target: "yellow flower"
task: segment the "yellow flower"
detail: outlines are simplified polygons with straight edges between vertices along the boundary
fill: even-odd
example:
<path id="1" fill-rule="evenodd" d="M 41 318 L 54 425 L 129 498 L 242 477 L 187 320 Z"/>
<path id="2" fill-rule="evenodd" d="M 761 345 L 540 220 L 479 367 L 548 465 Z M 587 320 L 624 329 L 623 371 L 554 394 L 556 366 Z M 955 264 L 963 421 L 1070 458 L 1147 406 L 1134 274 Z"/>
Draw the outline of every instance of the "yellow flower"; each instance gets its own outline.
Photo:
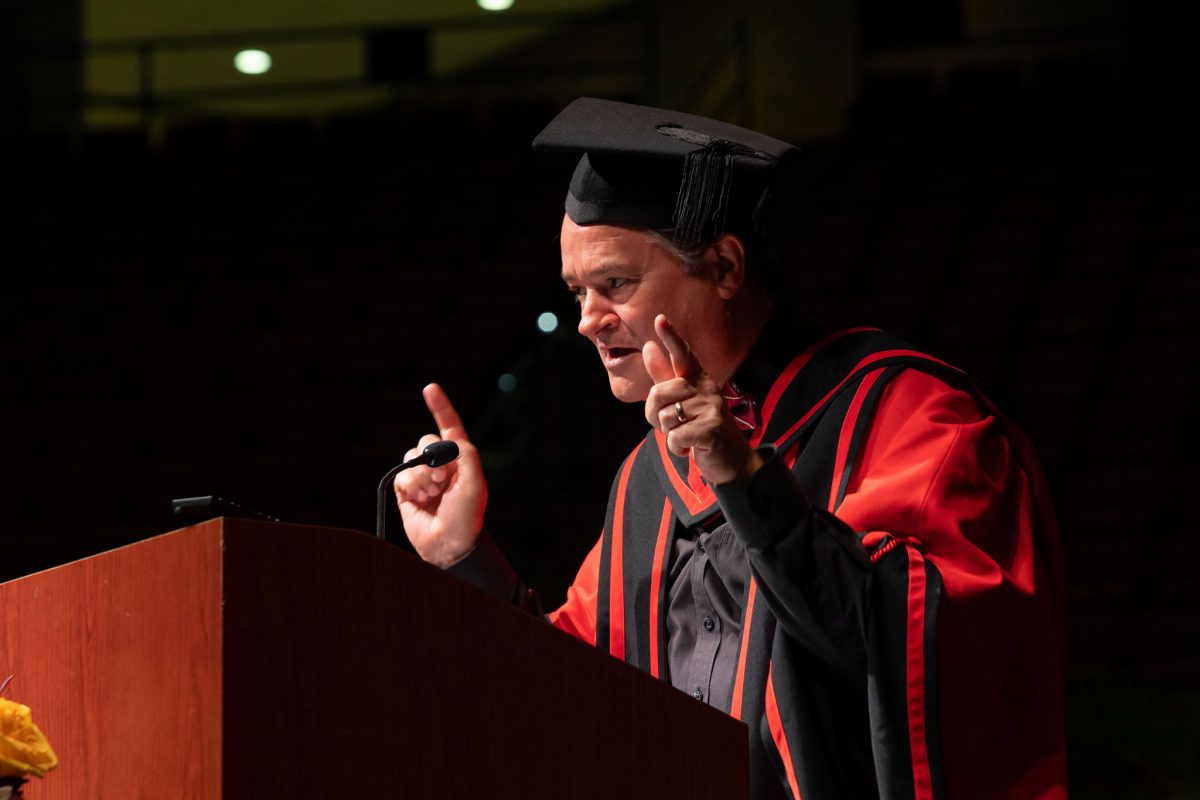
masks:
<path id="1" fill-rule="evenodd" d="M 0 777 L 24 776 L 31 774 L 41 778 L 58 764 L 57 758 L 46 737 L 31 720 L 30 708 L 0 697 Z"/>

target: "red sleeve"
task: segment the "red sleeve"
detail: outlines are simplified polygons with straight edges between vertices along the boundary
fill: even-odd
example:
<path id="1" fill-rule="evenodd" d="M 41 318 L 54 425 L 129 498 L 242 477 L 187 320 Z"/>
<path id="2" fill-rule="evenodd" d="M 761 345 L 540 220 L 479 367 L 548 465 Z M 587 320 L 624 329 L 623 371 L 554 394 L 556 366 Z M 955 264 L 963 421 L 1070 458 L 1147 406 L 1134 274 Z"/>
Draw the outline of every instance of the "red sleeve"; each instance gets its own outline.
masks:
<path id="1" fill-rule="evenodd" d="M 601 540 L 598 540 L 583 562 L 572 584 L 568 589 L 565 604 L 546 616 L 552 625 L 590 644 L 595 644 L 596 636 L 597 591 L 601 546 Z"/>
<path id="2" fill-rule="evenodd" d="M 1028 589 L 1031 578 L 1023 548 L 1013 548 L 1013 526 L 1024 527 L 1030 502 L 1028 483 L 996 417 L 985 411 L 971 394 L 953 388 L 936 378 L 910 369 L 896 376 L 883 392 L 837 516 L 858 532 L 883 531 L 918 544 L 947 571 L 969 583 L 1008 580 Z M 1027 532 L 1020 530 L 1018 539 L 1028 539 Z"/>

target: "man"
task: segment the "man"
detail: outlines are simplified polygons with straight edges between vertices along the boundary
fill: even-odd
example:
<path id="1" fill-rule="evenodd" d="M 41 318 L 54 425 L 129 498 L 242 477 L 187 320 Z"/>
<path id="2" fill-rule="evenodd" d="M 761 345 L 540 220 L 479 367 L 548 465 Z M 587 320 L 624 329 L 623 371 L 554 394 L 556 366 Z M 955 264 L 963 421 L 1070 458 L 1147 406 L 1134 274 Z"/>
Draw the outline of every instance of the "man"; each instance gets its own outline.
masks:
<path id="1" fill-rule="evenodd" d="M 579 332 L 595 344 L 617 399 L 644 403 L 651 430 L 617 472 L 602 536 L 584 562 L 563 606 L 548 616 L 551 623 L 748 722 L 753 797 L 1065 797 L 1062 586 L 1055 524 L 1032 448 L 961 372 L 873 329 L 821 330 L 772 297 L 767 272 L 773 231 L 779 231 L 797 150 L 786 143 L 710 119 L 585 98 L 565 109 L 535 141 L 535 148 L 582 153 L 569 190 L 561 232 L 562 278 L 580 304 Z M 530 598 L 482 528 L 487 490 L 478 457 L 447 397 L 435 384 L 424 391 L 441 437 L 457 440 L 463 455 L 455 465 L 400 473 L 395 488 L 408 535 L 421 557 L 522 604 Z M 440 437 L 430 435 L 408 457 Z"/>

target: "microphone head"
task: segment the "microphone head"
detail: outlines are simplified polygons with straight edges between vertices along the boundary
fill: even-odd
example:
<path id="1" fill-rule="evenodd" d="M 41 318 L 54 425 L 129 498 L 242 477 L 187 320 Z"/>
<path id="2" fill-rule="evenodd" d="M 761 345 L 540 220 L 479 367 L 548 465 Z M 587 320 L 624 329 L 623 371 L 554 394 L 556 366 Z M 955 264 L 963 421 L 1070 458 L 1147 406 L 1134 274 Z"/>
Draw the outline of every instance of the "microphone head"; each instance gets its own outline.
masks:
<path id="1" fill-rule="evenodd" d="M 422 452 L 422 456 L 426 459 L 428 467 L 438 467 L 454 461 L 459 456 L 459 448 L 456 442 L 449 440 L 443 440 L 429 444 Z"/>

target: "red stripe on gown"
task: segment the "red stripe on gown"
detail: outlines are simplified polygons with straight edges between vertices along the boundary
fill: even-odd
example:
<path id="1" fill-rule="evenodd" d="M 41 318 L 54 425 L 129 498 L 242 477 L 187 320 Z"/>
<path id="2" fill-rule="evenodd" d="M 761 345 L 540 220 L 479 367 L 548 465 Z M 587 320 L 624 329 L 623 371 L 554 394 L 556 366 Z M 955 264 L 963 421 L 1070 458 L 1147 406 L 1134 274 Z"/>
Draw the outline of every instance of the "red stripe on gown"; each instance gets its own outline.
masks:
<path id="1" fill-rule="evenodd" d="M 765 699 L 765 708 L 769 729 L 784 766 L 790 791 L 795 800 L 802 800 L 786 734 L 783 727 L 773 686 L 772 673 L 772 668 L 769 667 Z"/>
<path id="2" fill-rule="evenodd" d="M 857 390 L 845 417 L 841 428 L 835 458 L 834 470 L 830 487 L 830 494 L 827 508 L 835 513 L 838 492 L 842 481 L 846 463 L 849 457 L 849 450 L 859 415 L 868 393 L 883 373 L 882 369 L 870 373 L 864 377 Z"/>
<path id="3" fill-rule="evenodd" d="M 665 550 L 672 519 L 672 510 L 668 498 L 664 503 L 655 549 L 654 559 L 651 576 L 649 622 L 649 655 L 650 673 L 657 678 L 661 677 L 659 659 L 660 613 L 660 594 Z"/>
<path id="4" fill-rule="evenodd" d="M 613 519 L 613 532 L 610 559 L 610 617 L 609 621 L 610 637 L 610 654 L 623 660 L 625 656 L 625 640 L 623 584 L 623 555 L 624 509 L 629 476 L 641 448 L 640 444 L 625 462 L 619 480 Z"/>
<path id="5" fill-rule="evenodd" d="M 913 770 L 915 800 L 932 800 L 933 794 L 931 773 L 926 742 L 925 663 L 924 659 L 926 586 L 925 561 L 920 551 L 912 547 L 907 547 L 909 559 L 908 593 L 907 664 L 907 697 L 909 733 Z"/>
<path id="6" fill-rule="evenodd" d="M 744 614 L 740 647 L 730 706 L 730 714 L 736 719 L 741 719 L 744 687 L 745 671 L 756 593 L 756 581 L 751 577 L 748 591 L 746 607 Z"/>

